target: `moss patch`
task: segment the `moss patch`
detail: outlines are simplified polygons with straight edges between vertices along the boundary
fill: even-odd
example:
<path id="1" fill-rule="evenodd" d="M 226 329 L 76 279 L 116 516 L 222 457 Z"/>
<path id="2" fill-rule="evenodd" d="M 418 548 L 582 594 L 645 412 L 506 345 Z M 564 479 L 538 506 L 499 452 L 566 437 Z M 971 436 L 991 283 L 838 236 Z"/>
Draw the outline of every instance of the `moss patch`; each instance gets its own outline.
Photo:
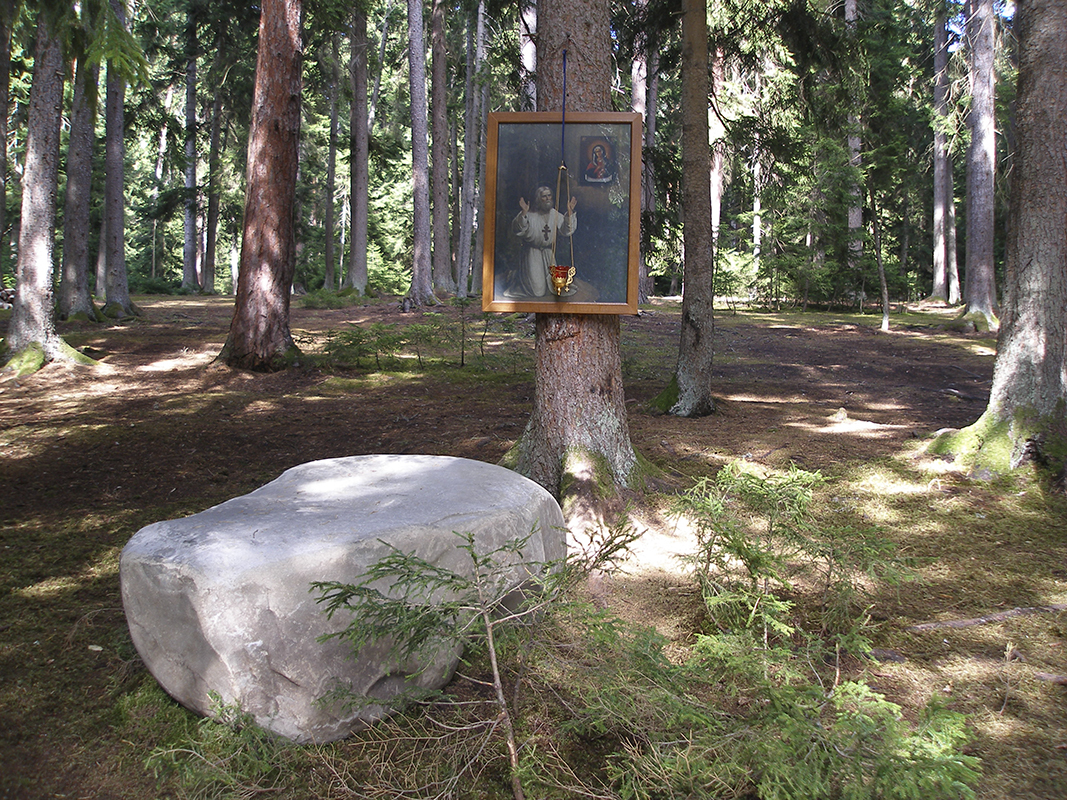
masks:
<path id="1" fill-rule="evenodd" d="M 1033 462 L 1054 481 L 1062 482 L 1067 466 L 1067 416 L 1064 411 L 1065 404 L 1061 401 L 1053 414 L 1042 415 L 1030 407 L 1017 408 L 1007 420 L 987 410 L 973 425 L 962 429 L 942 432 L 927 448 L 932 454 L 957 457 L 964 465 L 972 467 L 975 471 L 988 470 L 997 474 L 1007 474 L 1028 462 Z"/>
<path id="2" fill-rule="evenodd" d="M 649 401 L 649 407 L 653 410 L 665 414 L 669 413 L 671 408 L 677 403 L 679 395 L 679 389 L 677 379 L 677 373 L 672 375 L 670 380 L 666 387 L 655 397 Z"/>

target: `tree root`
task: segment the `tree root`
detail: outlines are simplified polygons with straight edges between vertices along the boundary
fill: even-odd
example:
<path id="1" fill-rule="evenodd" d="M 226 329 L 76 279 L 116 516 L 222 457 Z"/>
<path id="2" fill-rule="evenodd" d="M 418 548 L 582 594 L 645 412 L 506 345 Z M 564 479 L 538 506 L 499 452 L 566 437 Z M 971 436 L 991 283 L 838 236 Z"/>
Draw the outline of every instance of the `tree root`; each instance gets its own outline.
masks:
<path id="1" fill-rule="evenodd" d="M 1006 611 L 975 618 L 927 622 L 907 627 L 907 630 L 911 632 L 953 628 L 962 628 L 1002 621 L 1014 617 L 1039 613 L 1050 613 L 1067 611 L 1067 605 L 1056 604 L 1052 605 L 1031 607 L 1019 607 Z"/>

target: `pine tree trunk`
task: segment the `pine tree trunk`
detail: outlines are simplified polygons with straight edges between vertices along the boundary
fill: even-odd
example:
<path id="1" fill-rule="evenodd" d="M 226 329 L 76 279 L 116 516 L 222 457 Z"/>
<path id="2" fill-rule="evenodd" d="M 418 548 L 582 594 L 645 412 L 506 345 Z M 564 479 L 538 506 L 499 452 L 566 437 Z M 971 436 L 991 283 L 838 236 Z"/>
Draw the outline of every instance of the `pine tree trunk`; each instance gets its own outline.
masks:
<path id="1" fill-rule="evenodd" d="M 325 207 L 324 290 L 334 291 L 338 288 L 335 270 L 335 204 L 336 160 L 338 129 L 339 81 L 337 34 L 331 38 L 331 47 L 330 60 L 327 69 L 329 76 L 329 113 L 330 123 L 327 162 L 327 170 L 324 203 Z"/>
<path id="2" fill-rule="evenodd" d="M 656 87 L 658 79 L 656 72 L 655 40 L 647 34 L 642 45 L 637 47 L 631 67 L 631 109 L 642 114 L 644 125 L 643 147 L 646 152 L 654 146 Z M 642 162 L 641 196 L 640 200 L 642 221 L 654 210 L 655 200 L 651 158 L 645 157 Z M 646 256 L 643 246 L 639 255 L 638 276 L 638 304 L 646 304 L 653 292 L 653 282 L 649 274 Z M 638 7 L 647 9 L 648 0 L 638 0 Z"/>
<path id="3" fill-rule="evenodd" d="M 707 108 L 708 86 L 708 62 L 706 4 L 701 0 L 686 0 L 683 16 L 683 56 L 682 139 L 683 157 L 682 192 L 685 245 L 681 333 L 676 373 L 677 399 L 670 408 L 670 414 L 686 417 L 704 416 L 714 411 L 714 399 L 711 392 L 714 336 L 713 291 L 713 254 L 710 175 L 711 171 Z"/>
<path id="4" fill-rule="evenodd" d="M 217 238 L 220 203 L 219 176 L 223 107 L 222 100 L 223 92 L 217 92 L 212 107 L 212 116 L 209 145 L 206 232 L 205 256 L 203 263 L 203 294 L 215 294 Z"/>
<path id="5" fill-rule="evenodd" d="M 469 282 L 473 290 L 480 285 L 481 263 L 472 259 L 477 196 L 478 169 L 481 146 L 481 84 L 474 79 L 480 71 L 484 52 L 484 3 L 479 3 L 468 22 L 467 48 L 466 59 L 463 177 L 461 183 L 460 227 L 457 251 L 457 268 L 458 297 L 467 297 Z"/>
<path id="6" fill-rule="evenodd" d="M 450 226 L 448 155 L 449 147 L 447 58 L 445 36 L 445 0 L 434 0 L 432 14 L 431 37 L 432 61 L 432 144 L 433 148 L 432 169 L 432 227 L 433 249 L 432 260 L 433 284 L 436 290 L 450 294 L 455 294 L 456 286 L 452 276 L 452 260 Z"/>
<path id="7" fill-rule="evenodd" d="M 536 320 L 536 357 L 534 409 L 517 449 L 517 469 L 559 496 L 582 498 L 581 506 L 594 494 L 595 484 L 610 483 L 627 486 L 634 478 L 636 459 L 629 436 L 621 371 L 619 318 L 613 315 L 538 314 Z M 608 0 L 541 0 L 538 6 L 538 110 L 561 110 L 565 99 L 568 111 L 610 111 L 611 64 L 609 30 L 605 22 L 610 16 Z M 567 51 L 567 95 L 564 99 L 563 50 Z"/>
<path id="8" fill-rule="evenodd" d="M 350 67 L 352 98 L 350 109 L 350 182 L 351 224 L 349 267 L 345 285 L 355 290 L 361 295 L 365 293 L 367 285 L 367 270 L 369 153 L 369 113 L 367 92 L 368 74 L 367 54 L 368 48 L 366 13 L 358 9 L 353 10 Z"/>
<path id="9" fill-rule="evenodd" d="M 432 286 L 432 271 L 427 100 L 423 13 L 421 0 L 408 0 L 408 47 L 412 121 L 413 247 L 412 281 L 408 296 L 415 305 L 436 304 Z"/>
<path id="10" fill-rule="evenodd" d="M 35 58 L 27 122 L 27 134 L 22 186 L 21 222 L 19 239 L 16 295 L 6 342 L 9 354 L 22 353 L 32 346 L 40 347 L 45 360 L 54 360 L 63 356 L 63 344 L 55 328 L 53 296 L 53 263 L 60 141 L 60 125 L 63 103 L 64 65 L 62 48 L 50 14 L 45 10 L 38 13 Z"/>
<path id="11" fill-rule="evenodd" d="M 523 110 L 533 110 L 537 108 L 537 86 L 536 82 L 537 62 L 537 54 L 536 41 L 538 21 L 537 0 L 523 0 L 520 13 L 519 31 L 522 93 L 524 104 Z"/>
<path id="12" fill-rule="evenodd" d="M 10 79 L 12 28 L 14 20 L 15 4 L 13 0 L 0 0 L 0 142 L 8 143 L 8 116 L 10 96 Z M 8 167 L 7 146 L 0 147 L 0 274 L 4 271 L 9 249 L 4 239 L 7 219 L 6 214 L 8 179 Z"/>
<path id="13" fill-rule="evenodd" d="M 87 65 L 85 58 L 79 58 L 75 81 L 66 167 L 67 176 L 64 207 L 63 261 L 56 313 L 64 320 L 79 314 L 94 320 L 96 312 L 89 290 L 89 257 L 90 201 L 93 147 L 95 143 L 95 129 L 99 64 Z"/>
<path id="14" fill-rule="evenodd" d="M 1067 7 L 1059 0 L 1025 0 L 1016 7 L 1015 26 L 1019 43 L 1019 72 L 1016 111 L 1018 136 L 1011 187 L 1011 215 L 1006 256 L 1006 286 L 1003 316 L 989 402 L 982 419 L 950 440 L 957 451 L 966 453 L 969 443 L 976 446 L 979 461 L 989 461 L 994 468 L 1009 469 L 1031 459 L 1047 470 L 1062 490 L 1067 487 L 1067 242 L 1067 157 L 1067 49 Z M 1006 464 L 998 460 L 1010 452 Z"/>
<path id="15" fill-rule="evenodd" d="M 289 327 L 290 295 L 294 273 L 296 247 L 294 213 L 298 165 L 302 79 L 301 0 L 264 0 L 261 13 L 256 76 L 248 150 L 247 184 L 237 298 L 228 339 L 219 358 L 231 366 L 260 371 L 268 371 L 286 368 L 297 351 Z"/>
<path id="16" fill-rule="evenodd" d="M 995 73 L 994 69 L 995 25 L 993 0 L 970 0 L 967 35 L 970 51 L 971 86 L 972 100 L 969 118 L 971 138 L 967 161 L 967 222 L 965 299 L 967 316 L 989 330 L 997 327 L 994 255 L 995 102 Z"/>
<path id="17" fill-rule="evenodd" d="M 855 273 L 860 273 L 863 250 L 863 213 L 862 202 L 863 192 L 857 180 L 850 190 L 853 201 L 848 210 L 848 256 L 850 269 Z M 861 123 L 857 113 L 849 113 L 848 122 L 849 133 L 847 139 L 850 165 L 858 177 L 862 168 L 862 140 L 860 134 Z M 854 36 L 858 17 L 857 0 L 845 0 L 845 18 L 850 34 Z M 862 293 L 858 293 L 860 307 L 862 311 Z M 855 103 L 854 108 L 858 103 L 858 98 L 853 98 Z"/>
<path id="18" fill-rule="evenodd" d="M 708 110 L 708 124 L 711 149 L 710 176 L 710 203 L 711 237 L 713 264 L 713 276 L 718 263 L 720 219 L 725 177 L 725 140 L 726 131 L 720 114 L 721 108 L 721 99 L 725 81 L 724 77 L 725 55 L 722 47 L 717 47 L 711 57 L 710 71 L 712 104 Z"/>
<path id="19" fill-rule="evenodd" d="M 129 296 L 128 280 L 125 256 L 125 220 L 124 167 L 125 155 L 124 132 L 125 125 L 124 104 L 126 83 L 113 61 L 107 64 L 105 123 L 105 194 L 104 225 L 106 266 L 105 271 L 105 315 L 114 317 L 135 315 L 136 311 Z M 112 9 L 121 23 L 125 25 L 125 0 L 110 0 Z"/>
<path id="20" fill-rule="evenodd" d="M 946 227 L 948 223 L 947 204 L 952 202 L 950 166 L 948 160 L 947 135 L 945 129 L 948 113 L 948 64 L 946 10 L 945 2 L 939 2 L 935 16 L 933 106 L 934 116 L 933 147 L 933 281 L 931 299 L 948 300 L 948 280 Z"/>
<path id="21" fill-rule="evenodd" d="M 489 83 L 484 81 L 480 85 L 477 122 L 478 130 L 478 159 L 475 180 L 475 217 L 477 221 L 473 254 L 473 273 L 471 283 L 471 293 L 477 295 L 482 294 L 482 288 L 485 240 L 485 212 L 484 195 L 486 186 L 489 94 Z M 479 0 L 479 31 L 478 35 L 480 56 L 477 61 L 482 64 L 485 59 L 485 0 Z"/>
<path id="22" fill-rule="evenodd" d="M 197 267 L 197 150 L 196 146 L 197 124 L 196 114 L 197 52 L 196 19 L 190 5 L 186 35 L 186 88 L 185 111 L 185 182 L 183 268 L 182 290 L 186 292 L 197 292 L 200 288 Z"/>

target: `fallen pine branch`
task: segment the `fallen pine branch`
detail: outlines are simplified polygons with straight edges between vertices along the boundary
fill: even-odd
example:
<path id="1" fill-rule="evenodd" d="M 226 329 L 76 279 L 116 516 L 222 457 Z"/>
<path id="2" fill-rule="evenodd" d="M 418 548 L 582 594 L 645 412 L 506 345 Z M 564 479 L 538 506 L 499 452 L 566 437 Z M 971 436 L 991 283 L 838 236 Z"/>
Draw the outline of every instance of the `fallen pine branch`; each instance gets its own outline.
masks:
<path id="1" fill-rule="evenodd" d="M 907 627 L 907 630 L 914 632 L 950 628 L 962 628 L 1006 620 L 1013 617 L 1039 613 L 1051 613 L 1067 610 L 1067 605 L 1058 604 L 1032 607 L 1017 607 L 1010 610 L 976 618 L 927 622 Z"/>
<path id="2" fill-rule="evenodd" d="M 1039 680 L 1061 685 L 1067 685 L 1067 676 L 1060 675 L 1042 672 L 1035 672 L 1034 677 Z"/>

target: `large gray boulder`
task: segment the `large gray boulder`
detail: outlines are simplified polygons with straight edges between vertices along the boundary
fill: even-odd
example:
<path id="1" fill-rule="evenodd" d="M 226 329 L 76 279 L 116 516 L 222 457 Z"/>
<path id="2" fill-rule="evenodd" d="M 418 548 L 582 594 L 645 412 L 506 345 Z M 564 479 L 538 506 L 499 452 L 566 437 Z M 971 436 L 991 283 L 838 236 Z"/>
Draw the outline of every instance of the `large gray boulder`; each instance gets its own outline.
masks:
<path id="1" fill-rule="evenodd" d="M 342 702 L 321 703 L 323 696 L 340 685 L 368 698 L 386 700 L 408 687 L 437 688 L 448 682 L 457 664 L 459 652 L 438 653 L 429 664 L 391 664 L 385 646 L 364 649 L 357 659 L 343 640 L 319 641 L 320 636 L 343 629 L 350 619 L 340 612 L 329 621 L 310 589 L 314 581 L 353 582 L 387 552 L 386 543 L 455 572 L 469 574 L 470 560 L 455 533 L 472 532 L 478 552 L 488 553 L 508 541 L 534 533 L 523 555 L 532 563 L 561 559 L 566 549 L 562 514 L 556 501 L 539 485 L 502 467 L 466 459 L 432 456 L 375 455 L 317 461 L 295 467 L 260 489 L 186 518 L 155 523 L 140 530 L 123 549 L 120 565 L 121 591 L 132 639 L 145 664 L 164 689 L 182 705 L 208 716 L 221 705 L 241 707 L 261 726 L 298 742 L 324 742 L 341 738 L 387 712 L 380 704 L 345 708 Z M 520 564 L 513 571 L 516 587 L 530 575 Z"/>

